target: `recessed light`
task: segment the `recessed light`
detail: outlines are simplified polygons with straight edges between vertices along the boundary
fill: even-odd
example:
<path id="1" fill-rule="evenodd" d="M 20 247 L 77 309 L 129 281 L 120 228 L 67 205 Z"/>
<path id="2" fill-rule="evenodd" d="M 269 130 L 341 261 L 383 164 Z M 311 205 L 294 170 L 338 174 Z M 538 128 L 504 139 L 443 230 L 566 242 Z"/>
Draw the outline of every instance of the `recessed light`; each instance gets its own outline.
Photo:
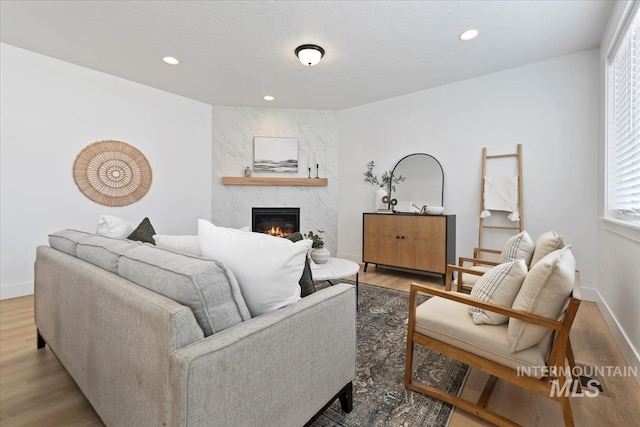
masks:
<path id="1" fill-rule="evenodd" d="M 163 61 L 168 64 L 175 65 L 179 64 L 179 60 L 174 57 L 168 56 L 167 56 L 163 58 Z"/>
<path id="2" fill-rule="evenodd" d="M 478 35 L 478 31 L 474 29 L 470 29 L 460 34 L 459 39 L 463 41 L 468 41 L 473 39 L 477 37 Z"/>
<path id="3" fill-rule="evenodd" d="M 266 95 L 265 97 L 264 95 L 264 100 L 269 101 L 273 101 L 275 98 L 274 97 L 270 95 Z"/>

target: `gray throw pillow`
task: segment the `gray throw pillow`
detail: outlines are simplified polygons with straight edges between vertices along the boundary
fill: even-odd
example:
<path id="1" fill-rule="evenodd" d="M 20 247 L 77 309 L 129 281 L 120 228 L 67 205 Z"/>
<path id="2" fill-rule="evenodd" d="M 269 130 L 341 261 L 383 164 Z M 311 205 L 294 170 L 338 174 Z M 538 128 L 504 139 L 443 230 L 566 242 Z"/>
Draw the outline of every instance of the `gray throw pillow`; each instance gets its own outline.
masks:
<path id="1" fill-rule="evenodd" d="M 155 245 L 153 237 L 156 233 L 148 218 L 149 217 L 145 217 L 141 223 L 134 230 L 127 238 L 128 240 L 139 241 L 149 243 Z"/>
<path id="2" fill-rule="evenodd" d="M 305 257 L 305 266 L 301 277 L 299 283 L 301 290 L 301 297 L 304 297 L 313 293 L 316 291 L 309 262 L 308 257 Z M 288 239 L 294 242 L 304 239 L 300 232 L 295 232 L 286 237 Z"/>

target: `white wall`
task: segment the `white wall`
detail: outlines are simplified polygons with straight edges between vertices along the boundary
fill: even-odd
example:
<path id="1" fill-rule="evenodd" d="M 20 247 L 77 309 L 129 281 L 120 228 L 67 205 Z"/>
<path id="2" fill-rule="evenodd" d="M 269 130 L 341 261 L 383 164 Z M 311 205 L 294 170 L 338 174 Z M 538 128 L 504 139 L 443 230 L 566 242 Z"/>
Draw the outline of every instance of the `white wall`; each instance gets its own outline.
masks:
<path id="1" fill-rule="evenodd" d="M 392 168 L 397 160 L 411 152 L 423 152 L 433 155 L 441 162 L 445 176 L 444 205 L 447 213 L 457 214 L 457 256 L 471 256 L 473 247 L 477 245 L 482 147 L 488 147 L 490 154 L 515 153 L 517 143 L 523 144 L 523 171 L 525 228 L 534 239 L 544 231 L 555 229 L 573 246 L 578 268 L 582 271 L 582 287 L 596 287 L 597 167 L 599 82 L 598 51 L 594 49 L 346 110 L 340 112 L 340 168 L 339 255 L 361 261 L 362 212 L 372 211 L 374 188 L 362 181 L 367 161 L 374 160 L 380 167 L 377 172 Z"/>
<path id="2" fill-rule="evenodd" d="M 212 146 L 213 156 L 213 179 L 212 220 L 219 225 L 238 228 L 251 225 L 251 207 L 300 207 L 300 228 L 302 232 L 322 230 L 326 248 L 335 256 L 337 245 L 338 185 L 338 118 L 336 113 L 328 111 L 262 108 L 214 107 L 213 114 Z M 222 186 L 221 176 L 242 176 L 246 166 L 253 167 L 253 140 L 254 136 L 283 137 L 298 137 L 299 173 L 277 174 L 278 177 L 308 177 L 308 166 L 312 166 L 312 176 L 316 177 L 315 166 L 319 163 L 319 177 L 328 178 L 328 187 L 288 186 Z M 254 176 L 275 176 L 267 173 L 254 173 Z"/>
<path id="3" fill-rule="evenodd" d="M 1 158 L 1 298 L 7 298 L 32 292 L 35 246 L 47 243 L 47 234 L 65 228 L 94 231 L 99 214 L 118 215 L 138 224 L 147 215 L 159 234 L 196 233 L 196 220 L 200 217 L 209 218 L 211 198 L 211 107 L 204 104 L 8 45 L 0 44 Z M 102 206 L 86 198 L 77 188 L 72 177 L 73 161 L 80 150 L 90 143 L 105 139 L 122 140 L 136 147 L 148 158 L 154 174 L 151 188 L 143 199 L 127 207 L 113 208 Z"/>
<path id="4" fill-rule="evenodd" d="M 640 227 L 632 227 L 622 222 L 605 218 L 606 198 L 605 184 L 606 162 L 606 102 L 602 102 L 599 153 L 598 215 L 602 217 L 598 222 L 598 275 L 596 300 L 627 362 L 633 366 L 640 367 L 640 312 L 639 308 L 640 300 Z M 607 54 L 614 38 L 614 34 L 619 30 L 631 8 L 633 2 L 617 2 L 613 9 L 609 24 L 601 42 L 600 59 L 602 100 L 606 100 L 605 91 Z M 640 383 L 640 378 L 635 379 Z"/>

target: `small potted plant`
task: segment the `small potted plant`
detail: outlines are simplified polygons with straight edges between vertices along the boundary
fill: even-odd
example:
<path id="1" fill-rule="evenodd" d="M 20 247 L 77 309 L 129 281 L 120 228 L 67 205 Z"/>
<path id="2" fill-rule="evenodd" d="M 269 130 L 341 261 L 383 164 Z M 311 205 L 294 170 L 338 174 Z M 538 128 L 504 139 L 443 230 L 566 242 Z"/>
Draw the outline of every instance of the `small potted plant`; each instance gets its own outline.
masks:
<path id="1" fill-rule="evenodd" d="M 324 242 L 321 235 L 325 231 L 317 230 L 317 234 L 310 230 L 307 234 L 303 234 L 304 237 L 312 241 L 312 250 L 310 254 L 312 260 L 316 263 L 320 264 L 325 263 L 329 260 L 330 256 L 328 249 L 324 248 Z"/>
<path id="2" fill-rule="evenodd" d="M 364 181 L 373 185 L 377 185 L 379 187 L 374 196 L 374 205 L 376 209 L 385 209 L 389 206 L 382 202 L 382 197 L 388 196 L 387 189 L 388 188 L 395 192 L 395 186 L 406 179 L 401 175 L 393 176 L 390 171 L 384 171 L 380 180 L 372 173 L 375 166 L 374 160 L 367 163 L 367 170 L 364 174 Z"/>

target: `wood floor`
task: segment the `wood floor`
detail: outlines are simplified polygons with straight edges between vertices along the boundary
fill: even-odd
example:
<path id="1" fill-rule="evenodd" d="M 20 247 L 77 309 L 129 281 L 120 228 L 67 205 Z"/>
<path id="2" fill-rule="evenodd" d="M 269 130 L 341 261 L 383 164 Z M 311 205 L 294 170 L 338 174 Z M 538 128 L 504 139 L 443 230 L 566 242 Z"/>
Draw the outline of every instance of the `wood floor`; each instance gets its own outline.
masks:
<path id="1" fill-rule="evenodd" d="M 49 349 L 36 350 L 35 327 L 33 321 L 33 296 L 0 301 L 0 423 L 3 427 L 24 426 L 101 426 L 102 423 L 80 391 Z M 603 379 L 606 394 L 593 398 L 573 398 L 572 405 L 576 426 L 640 426 L 640 387 L 633 378 L 610 377 Z M 593 366 L 613 365 L 625 366 L 624 361 L 595 303 L 582 303 L 571 335 L 578 364 Z M 490 408 L 526 426 L 559 426 L 563 424 L 559 404 L 499 381 L 489 404 Z M 368 272 L 361 271 L 359 278 L 361 282 L 407 291 L 411 282 L 416 281 L 442 288 L 440 278 L 384 269 L 376 269 L 371 265 Z M 477 397 L 484 386 L 485 374 L 472 369 L 461 395 L 466 398 Z M 449 427 L 486 426 L 485 422 L 456 409 L 451 420 Z"/>

